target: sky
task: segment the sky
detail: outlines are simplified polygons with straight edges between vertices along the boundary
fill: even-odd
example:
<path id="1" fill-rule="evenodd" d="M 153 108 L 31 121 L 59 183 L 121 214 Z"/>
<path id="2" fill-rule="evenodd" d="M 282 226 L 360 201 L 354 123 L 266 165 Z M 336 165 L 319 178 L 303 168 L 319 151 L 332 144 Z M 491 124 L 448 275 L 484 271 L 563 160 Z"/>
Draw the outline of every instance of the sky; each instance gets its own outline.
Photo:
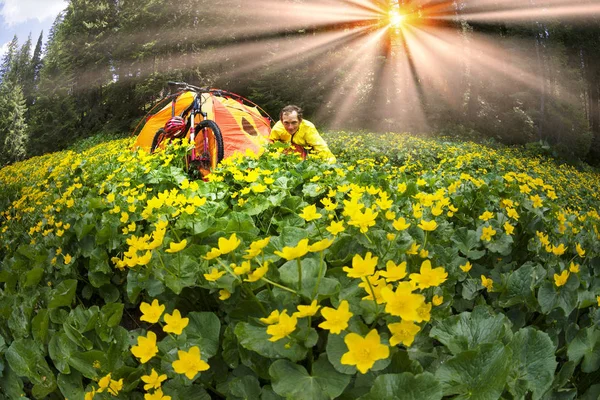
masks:
<path id="1" fill-rule="evenodd" d="M 68 6 L 67 0 L 0 0 L 0 57 L 4 54 L 9 43 L 15 34 L 17 35 L 20 47 L 26 40 L 31 32 L 32 38 L 32 51 L 40 34 L 43 30 L 43 39 L 45 43 L 50 29 L 57 15 Z"/>

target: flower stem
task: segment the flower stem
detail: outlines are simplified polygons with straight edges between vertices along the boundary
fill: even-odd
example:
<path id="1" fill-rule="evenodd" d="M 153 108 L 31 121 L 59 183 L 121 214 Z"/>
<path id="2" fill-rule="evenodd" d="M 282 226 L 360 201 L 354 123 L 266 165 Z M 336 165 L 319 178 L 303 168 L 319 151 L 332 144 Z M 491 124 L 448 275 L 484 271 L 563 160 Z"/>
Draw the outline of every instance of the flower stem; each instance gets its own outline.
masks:
<path id="1" fill-rule="evenodd" d="M 302 289 L 302 267 L 301 262 L 299 258 L 295 259 L 297 260 L 298 278 L 298 291 L 300 292 Z"/>
<path id="2" fill-rule="evenodd" d="M 265 281 L 265 282 L 269 283 L 274 286 L 279 288 L 290 292 L 296 294 L 298 294 L 298 292 L 294 290 L 284 286 L 272 281 L 267 278 L 262 277 L 261 280 Z"/>
<path id="3" fill-rule="evenodd" d="M 366 278 L 366 279 L 372 295 L 376 310 L 376 317 L 379 313 L 379 308 L 375 294 L 374 290 L 370 281 L 369 277 Z"/>
<path id="4" fill-rule="evenodd" d="M 320 261 L 318 274 L 317 281 L 315 287 L 313 291 L 312 297 L 313 301 L 318 295 L 318 291 L 322 277 L 324 262 L 324 258 L 323 251 L 321 251 L 320 254 Z M 310 324 L 310 319 L 309 321 L 309 326 Z"/>

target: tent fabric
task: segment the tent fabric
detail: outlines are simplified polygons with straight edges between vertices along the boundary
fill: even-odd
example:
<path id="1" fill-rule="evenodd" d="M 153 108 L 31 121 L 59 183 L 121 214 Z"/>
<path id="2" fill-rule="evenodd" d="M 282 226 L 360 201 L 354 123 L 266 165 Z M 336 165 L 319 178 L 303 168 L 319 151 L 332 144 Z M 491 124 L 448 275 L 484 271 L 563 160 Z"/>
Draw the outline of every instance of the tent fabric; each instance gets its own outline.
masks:
<path id="1" fill-rule="evenodd" d="M 256 153 L 268 140 L 270 133 L 270 120 L 262 115 L 256 106 L 251 106 L 226 95 L 217 95 L 212 91 L 211 93 L 201 93 L 201 100 L 202 110 L 207 113 L 207 119 L 212 120 L 219 126 L 223 138 L 224 154 L 224 160 L 238 152 L 244 153 L 249 149 Z M 134 147 L 150 151 L 155 134 L 172 116 L 172 106 L 170 102 L 155 114 L 149 117 L 137 138 Z M 175 115 L 185 116 L 197 94 L 190 92 L 184 92 L 176 98 Z M 196 135 L 196 150 L 202 151 L 202 135 Z M 197 114 L 194 119 L 196 124 L 202 120 L 202 116 Z M 189 139 L 189 130 L 185 136 Z"/>

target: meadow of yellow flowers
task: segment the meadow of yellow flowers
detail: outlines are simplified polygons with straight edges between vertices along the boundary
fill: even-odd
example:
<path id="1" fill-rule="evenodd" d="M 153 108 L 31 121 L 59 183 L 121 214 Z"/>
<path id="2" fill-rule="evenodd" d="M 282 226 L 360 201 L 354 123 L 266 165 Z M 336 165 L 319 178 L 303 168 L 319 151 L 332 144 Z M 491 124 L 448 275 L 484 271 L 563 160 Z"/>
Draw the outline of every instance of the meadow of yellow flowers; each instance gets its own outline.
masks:
<path id="1" fill-rule="evenodd" d="M 132 139 L 107 142 L 78 153 L 67 151 L 34 158 L 0 169 L 0 398 L 137 399 L 417 399 L 468 398 L 595 399 L 600 393 L 600 177 L 594 170 L 565 165 L 513 148 L 500 148 L 404 135 L 335 132 L 325 136 L 339 161 L 333 165 L 314 157 L 304 161 L 279 144 L 268 147 L 259 155 L 250 153 L 229 158 L 204 181 L 191 181 L 185 171 L 186 143 L 176 143 L 156 154 L 130 150 Z"/>

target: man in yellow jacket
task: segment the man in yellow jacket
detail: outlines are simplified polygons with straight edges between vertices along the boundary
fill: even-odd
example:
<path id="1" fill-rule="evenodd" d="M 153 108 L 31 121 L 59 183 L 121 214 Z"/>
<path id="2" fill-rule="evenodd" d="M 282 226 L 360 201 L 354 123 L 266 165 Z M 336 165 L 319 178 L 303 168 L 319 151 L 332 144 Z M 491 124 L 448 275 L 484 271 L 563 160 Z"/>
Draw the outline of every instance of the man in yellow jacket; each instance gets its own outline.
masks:
<path id="1" fill-rule="evenodd" d="M 294 105 L 288 105 L 281 110 L 280 115 L 280 119 L 273 127 L 269 138 L 273 141 L 279 141 L 293 144 L 300 153 L 305 157 L 307 152 L 313 152 L 330 162 L 335 162 L 336 159 L 329 149 L 327 144 L 318 132 L 314 124 L 307 120 L 303 119 L 302 109 Z"/>

